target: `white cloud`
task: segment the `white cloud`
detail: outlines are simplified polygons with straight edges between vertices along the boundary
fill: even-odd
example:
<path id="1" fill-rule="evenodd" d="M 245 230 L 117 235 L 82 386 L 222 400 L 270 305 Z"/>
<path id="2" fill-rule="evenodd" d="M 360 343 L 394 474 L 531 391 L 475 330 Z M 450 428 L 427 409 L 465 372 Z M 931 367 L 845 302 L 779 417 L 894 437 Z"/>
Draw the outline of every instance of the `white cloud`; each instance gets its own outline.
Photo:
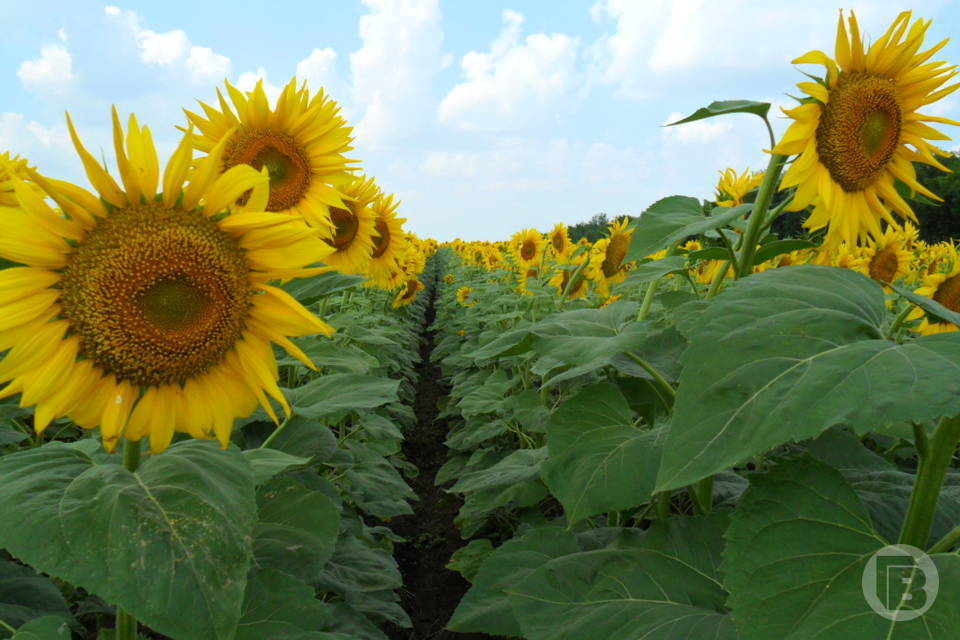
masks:
<path id="1" fill-rule="evenodd" d="M 359 31 L 363 46 L 350 55 L 353 102 L 362 115 L 356 130 L 357 140 L 370 148 L 401 139 L 417 131 L 427 119 L 426 115 L 432 111 L 432 79 L 442 67 L 441 47 L 443 39 L 437 0 L 363 0 L 369 12 L 360 17 Z"/>
<path id="2" fill-rule="evenodd" d="M 665 140 L 675 139 L 683 143 L 703 144 L 713 142 L 732 130 L 733 126 L 729 119 L 734 116 L 720 116 L 715 118 L 699 120 L 674 126 L 664 126 L 682 119 L 687 116 L 678 112 L 672 112 L 663 122 L 664 127 L 661 131 Z M 758 119 L 757 126 L 762 126 Z"/>
<path id="3" fill-rule="evenodd" d="M 38 122 L 30 120 L 22 113 L 6 112 L 0 115 L 0 150 L 8 150 L 16 154 L 29 157 L 42 148 L 61 148 L 65 150 L 70 148 L 70 141 L 65 126 L 47 127 Z"/>
<path id="4" fill-rule="evenodd" d="M 64 88 L 75 80 L 72 68 L 72 57 L 65 45 L 46 45 L 41 48 L 40 58 L 24 61 L 20 66 L 17 72 L 18 77 L 25 88 L 32 91 L 58 93 L 62 92 Z"/>
<path id="5" fill-rule="evenodd" d="M 162 66 L 182 65 L 189 79 L 197 84 L 218 81 L 228 75 L 230 68 L 230 60 L 227 56 L 214 52 L 211 48 L 193 45 L 185 31 L 181 29 L 160 33 L 142 27 L 140 16 L 132 10 L 124 10 L 115 6 L 105 6 L 104 13 L 125 25 L 133 37 L 140 52 L 140 60 L 146 64 Z"/>
<path id="6" fill-rule="evenodd" d="M 251 91 L 255 88 L 257 83 L 262 80 L 264 91 L 268 99 L 272 104 L 275 103 L 281 92 L 282 88 L 274 85 L 269 82 L 267 71 L 264 67 L 259 67 L 255 72 L 246 72 L 240 75 L 235 83 L 236 87 L 242 91 Z"/>
<path id="7" fill-rule="evenodd" d="M 477 153 L 469 152 L 437 151 L 429 151 L 421 168 L 427 175 L 439 177 L 456 177 L 467 178 L 476 176 L 479 168 L 480 158 Z"/>
<path id="8" fill-rule="evenodd" d="M 500 34 L 492 43 L 488 53 L 471 51 L 462 57 L 461 65 L 467 80 L 453 87 L 439 105 L 438 115 L 441 122 L 466 130 L 481 131 L 503 131 L 526 125 L 556 109 L 561 98 L 568 94 L 573 84 L 579 40 L 563 34 L 533 34 L 520 41 L 523 19 L 521 14 L 508 9 L 502 13 L 504 25 Z"/>
<path id="9" fill-rule="evenodd" d="M 210 47 L 192 46 L 186 62 L 187 71 L 193 81 L 200 83 L 220 81 L 228 75 L 230 70 L 230 59 L 226 56 L 215 53 Z"/>
<path id="10" fill-rule="evenodd" d="M 328 47 L 324 49 L 314 48 L 308 57 L 298 62 L 295 73 L 298 78 L 307 82 L 309 88 L 314 91 L 340 81 L 336 77 L 336 64 L 337 54 L 332 48 Z"/>

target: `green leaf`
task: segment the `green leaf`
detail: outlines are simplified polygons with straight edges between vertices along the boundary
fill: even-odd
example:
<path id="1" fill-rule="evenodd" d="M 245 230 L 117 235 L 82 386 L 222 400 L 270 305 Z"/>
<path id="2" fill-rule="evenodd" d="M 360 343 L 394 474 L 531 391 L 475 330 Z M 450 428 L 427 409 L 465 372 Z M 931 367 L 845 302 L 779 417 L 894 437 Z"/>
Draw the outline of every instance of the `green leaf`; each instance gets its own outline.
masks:
<path id="1" fill-rule="evenodd" d="M 347 490 L 350 496 L 359 507 L 368 513 L 383 518 L 387 518 L 414 513 L 408 501 L 416 499 L 416 495 L 399 473 L 387 459 L 360 443 L 351 443 L 349 450 L 353 458 L 352 463 L 347 466 L 346 477 L 349 486 Z"/>
<path id="2" fill-rule="evenodd" d="M 343 274 L 337 271 L 332 271 L 307 278 L 296 279 L 283 285 L 284 289 L 300 302 L 306 306 L 326 296 L 359 286 L 366 278 L 359 276 Z"/>
<path id="3" fill-rule="evenodd" d="M 339 372 L 364 374 L 369 372 L 377 366 L 377 359 L 353 344 L 346 344 L 341 340 L 333 339 L 323 336 L 311 336 L 293 340 L 317 366 L 324 370 L 330 370 Z M 278 358 L 278 366 L 303 366 L 299 360 L 286 354 Z"/>
<path id="4" fill-rule="evenodd" d="M 256 485 L 262 485 L 276 475 L 288 470 L 305 466 L 310 462 L 310 458 L 295 456 L 273 448 L 256 448 L 243 451 L 244 456 L 252 468 Z"/>
<path id="5" fill-rule="evenodd" d="M 19 628 L 16 633 L 12 636 L 12 640 L 71 640 L 72 636 L 69 625 L 62 617 L 56 616 L 45 616 L 31 620 Z"/>
<path id="6" fill-rule="evenodd" d="M 467 580 L 472 582 L 484 561 L 494 550 L 493 544 L 485 538 L 470 541 L 467 545 L 456 550 L 446 565 L 446 568 L 459 573 Z"/>
<path id="7" fill-rule="evenodd" d="M 538 477 L 540 473 L 540 467 L 547 454 L 546 446 L 536 449 L 523 449 L 514 451 L 495 464 L 487 468 L 465 473 L 448 491 L 464 493 L 508 487 L 515 484 Z"/>
<path id="8" fill-rule="evenodd" d="M 786 442 L 814 437 L 835 424 L 847 424 L 860 433 L 890 422 L 913 420 L 922 421 L 960 413 L 960 334 L 935 335 L 900 344 L 881 338 L 886 312 L 882 290 L 874 281 L 846 269 L 806 265 L 764 272 L 738 281 L 714 300 L 708 312 L 699 318 L 684 356 L 674 415 L 658 477 L 658 491 L 683 487 Z"/>
<path id="9" fill-rule="evenodd" d="M 260 567 L 282 571 L 309 582 L 322 570 L 325 563 L 333 554 L 338 536 L 340 520 L 338 507 L 321 492 L 308 490 L 292 479 L 283 477 L 275 479 L 257 490 L 258 521 L 254 529 L 254 553 L 256 564 Z"/>
<path id="10" fill-rule="evenodd" d="M 892 284 L 889 284 L 894 291 L 922 309 L 930 316 L 939 320 L 960 326 L 960 314 L 947 308 L 938 302 L 934 300 L 918 294 L 906 288 Z"/>
<path id="11" fill-rule="evenodd" d="M 548 425 L 549 458 L 543 463 L 543 478 L 551 492 L 561 502 L 570 524 L 603 512 L 627 509 L 645 503 L 650 499 L 661 454 L 662 430 L 640 429 L 633 424 L 633 414 L 621 392 L 613 384 L 601 383 L 584 388 L 556 411 Z"/>
<path id="12" fill-rule="evenodd" d="M 332 456 L 338 447 L 338 442 L 336 437 L 328 426 L 321 422 L 294 414 L 287 422 L 285 427 L 270 444 L 267 448 L 285 453 L 295 457 L 303 456 L 308 458 L 314 463 L 324 462 Z"/>
<path id="13" fill-rule="evenodd" d="M 723 606 L 727 595 L 717 577 L 716 564 L 723 542 L 721 535 L 727 521 L 723 514 L 706 518 L 697 518 L 678 526 L 662 523 L 645 536 L 627 535 L 614 542 L 609 548 L 566 555 L 542 564 L 520 581 L 506 589 L 525 638 L 532 640 L 580 640 L 584 638 L 603 638 L 607 640 L 675 640 L 690 638 L 736 640 L 735 625 Z"/>
<path id="14" fill-rule="evenodd" d="M 754 257 L 753 264 L 758 265 L 779 255 L 802 249 L 812 248 L 816 246 L 813 242 L 806 240 L 790 239 L 772 241 L 764 245 L 757 250 Z"/>
<path id="15" fill-rule="evenodd" d="M 318 419 L 344 411 L 378 407 L 396 400 L 399 381 L 370 375 L 354 374 L 333 374 L 321 376 L 301 387 L 287 391 L 288 397 L 295 408 L 296 413 L 307 418 Z"/>
<path id="16" fill-rule="evenodd" d="M 185 640 L 232 639 L 238 620 L 251 553 L 251 541 L 255 512 L 253 472 L 237 448 L 222 451 L 215 443 L 191 440 L 173 444 L 165 453 L 147 457 L 134 475 L 117 464 L 97 464 L 83 452 L 57 443 L 0 457 L 0 513 L 4 514 L 4 526 L 0 528 L 0 545 L 36 569 L 62 578 L 122 607 L 156 631 Z"/>
<path id="17" fill-rule="evenodd" d="M 557 527 L 531 529 L 520 537 L 509 540 L 491 553 L 483 563 L 476 575 L 471 588 L 461 600 L 447 625 L 452 631 L 483 633 L 506 636 L 521 636 L 522 631 L 515 618 L 505 590 L 518 582 L 533 570 L 552 559 L 577 552 L 576 540 L 573 535 Z"/>
<path id="18" fill-rule="evenodd" d="M 313 588 L 290 575 L 269 569 L 260 569 L 252 572 L 248 580 L 244 599 L 242 615 L 237 631 L 236 640 L 253 640 L 299 638 L 305 631 L 321 631 L 332 622 L 332 615 L 324 603 L 316 599 Z"/>
<path id="19" fill-rule="evenodd" d="M 684 271 L 686 267 L 686 260 L 684 256 L 677 255 L 675 256 L 668 256 L 661 259 L 652 261 L 638 265 L 630 271 L 626 280 L 624 286 L 629 287 L 656 280 L 671 273 L 675 273 Z"/>
<path id="20" fill-rule="evenodd" d="M 920 618 L 905 622 L 894 622 L 877 615 L 868 605 L 861 580 L 869 558 L 887 544 L 873 528 L 867 510 L 839 472 L 822 463 L 806 458 L 779 462 L 769 473 L 752 475 L 751 486 L 742 497 L 727 534 L 728 545 L 722 566 L 741 640 L 767 640 L 778 637 L 787 640 L 872 640 L 879 637 L 894 640 L 913 640 L 951 637 L 960 623 L 960 612 L 955 605 L 960 594 L 960 557 L 942 554 L 931 556 L 940 573 L 940 592 L 932 607 Z M 917 580 L 911 590 L 917 607 L 925 603 L 925 594 L 920 591 L 922 580 Z M 884 584 L 877 584 L 878 590 L 885 590 Z"/>
<path id="21" fill-rule="evenodd" d="M 73 619 L 69 608 L 61 593 L 50 579 L 37 573 L 29 567 L 5 560 L 0 560 L 0 621 L 16 628 L 33 619 L 45 616 L 53 616 L 68 620 Z"/>
<path id="22" fill-rule="evenodd" d="M 719 207 L 713 209 L 710 216 L 706 216 L 700 203 L 696 198 L 685 196 L 670 196 L 656 202 L 631 223 L 633 230 L 631 243 L 625 261 L 639 260 L 660 250 L 675 246 L 685 239 L 725 225 L 749 213 L 753 205 L 749 204 L 731 208 Z"/>
<path id="23" fill-rule="evenodd" d="M 756 115 L 766 120 L 771 104 L 766 102 L 758 102 L 747 100 L 727 100 L 725 101 L 715 101 L 706 107 L 702 107 L 689 116 L 675 122 L 669 123 L 664 126 L 673 126 L 722 115 L 741 113 L 747 113 Z"/>

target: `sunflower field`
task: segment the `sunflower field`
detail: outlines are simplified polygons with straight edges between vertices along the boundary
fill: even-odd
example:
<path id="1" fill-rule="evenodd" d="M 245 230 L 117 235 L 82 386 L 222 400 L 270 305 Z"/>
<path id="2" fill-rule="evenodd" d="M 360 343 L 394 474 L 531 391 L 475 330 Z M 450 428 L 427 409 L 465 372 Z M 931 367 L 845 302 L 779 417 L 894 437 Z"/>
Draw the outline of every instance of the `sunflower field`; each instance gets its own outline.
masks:
<path id="1" fill-rule="evenodd" d="M 960 123 L 922 111 L 959 88 L 955 67 L 935 58 L 945 43 L 924 44 L 929 22 L 904 12 L 869 45 L 852 14 L 841 14 L 833 55 L 816 50 L 792 61 L 810 68 L 783 138 L 774 138 L 768 102 L 716 101 L 674 124 L 747 113 L 771 134 L 765 171 L 722 169 L 713 200 L 674 195 L 610 223 L 603 239 L 572 241 L 563 222 L 545 232 L 528 227 L 499 242 L 422 239 L 404 229 L 400 203 L 352 160 L 352 130 L 329 95 L 292 80 L 272 102 L 261 85 L 246 93 L 226 83 L 216 102 L 185 113 L 180 144 L 162 165 L 149 128 L 113 109 L 111 162 L 90 154 L 68 115 L 69 135 L 92 188 L 60 180 L 13 153 L 0 154 L 0 638 L 19 640 L 393 640 L 411 638 L 570 640 L 948 640 L 960 637 L 960 261 L 955 242 L 924 243 L 911 204 L 940 198 L 917 178 L 918 162 L 945 171 L 941 126 Z M 774 223 L 792 216 L 803 222 L 803 234 L 780 238 Z"/>

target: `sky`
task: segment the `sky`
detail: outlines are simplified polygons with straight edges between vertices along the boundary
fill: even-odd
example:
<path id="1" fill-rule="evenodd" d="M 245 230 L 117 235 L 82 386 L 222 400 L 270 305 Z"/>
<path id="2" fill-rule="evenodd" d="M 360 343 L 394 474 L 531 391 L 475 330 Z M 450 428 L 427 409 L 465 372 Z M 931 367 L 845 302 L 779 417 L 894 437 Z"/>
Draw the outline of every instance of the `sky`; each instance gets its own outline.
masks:
<path id="1" fill-rule="evenodd" d="M 789 123 L 778 109 L 794 105 L 795 84 L 806 78 L 789 61 L 814 48 L 833 52 L 839 5 L 818 0 L 801 3 L 778 0 L 589 0 L 584 2 L 545 0 L 429 0 L 189 1 L 0 0 L 5 33 L 0 42 L 0 148 L 28 157 L 46 175 L 87 184 L 66 132 L 64 110 L 69 110 L 83 140 L 95 156 L 111 158 L 110 105 L 150 126 L 164 164 L 179 140 L 184 108 L 197 109 L 196 100 L 212 101 L 225 78 L 247 90 L 262 78 L 270 96 L 294 76 L 336 99 L 355 132 L 352 155 L 386 192 L 397 193 L 408 228 L 422 237 L 503 240 L 521 228 L 550 229 L 556 222 L 577 223 L 599 213 L 636 215 L 659 198 L 674 194 L 711 198 L 721 169 L 764 169 L 769 142 L 763 122 L 746 113 L 674 127 L 662 127 L 715 100 L 746 99 L 772 102 L 773 127 L 779 136 Z M 914 3 L 915 17 L 932 18 L 927 45 L 960 33 L 960 0 L 927 0 Z M 869 40 L 879 37 L 904 5 L 884 0 L 851 3 Z M 924 110 L 929 113 L 960 120 L 960 91 Z M 935 58 L 960 63 L 959 39 L 948 44 Z M 940 126 L 954 140 L 941 145 L 958 149 L 960 127 Z M 821 74 L 821 67 L 807 65 L 801 70 Z"/>

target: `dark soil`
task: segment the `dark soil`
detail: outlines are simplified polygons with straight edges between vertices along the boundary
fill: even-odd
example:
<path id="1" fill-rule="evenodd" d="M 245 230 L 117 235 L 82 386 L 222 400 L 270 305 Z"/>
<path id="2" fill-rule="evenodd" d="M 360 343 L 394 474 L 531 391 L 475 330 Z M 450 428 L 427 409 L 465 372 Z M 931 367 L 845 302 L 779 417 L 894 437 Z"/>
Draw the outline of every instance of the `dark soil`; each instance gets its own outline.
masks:
<path id="1" fill-rule="evenodd" d="M 422 359 L 419 365 L 414 409 L 419 422 L 412 433 L 406 433 L 403 448 L 404 456 L 420 470 L 419 476 L 409 482 L 420 499 L 413 504 L 414 514 L 397 518 L 390 526 L 394 531 L 405 538 L 406 542 L 396 546 L 395 554 L 404 582 L 401 592 L 401 604 L 411 618 L 413 629 L 404 629 L 391 625 L 384 629 L 392 640 L 485 640 L 495 636 L 459 633 L 445 630 L 445 626 L 470 584 L 456 572 L 446 569 L 445 565 L 454 551 L 465 545 L 453 521 L 460 507 L 460 500 L 434 485 L 436 473 L 446 460 L 445 440 L 448 428 L 447 421 L 438 418 L 438 400 L 449 393 L 449 388 L 441 378 L 439 367 L 429 360 L 434 346 L 434 333 L 428 330 L 435 318 L 436 282 L 424 291 L 429 297 L 420 349 Z"/>

